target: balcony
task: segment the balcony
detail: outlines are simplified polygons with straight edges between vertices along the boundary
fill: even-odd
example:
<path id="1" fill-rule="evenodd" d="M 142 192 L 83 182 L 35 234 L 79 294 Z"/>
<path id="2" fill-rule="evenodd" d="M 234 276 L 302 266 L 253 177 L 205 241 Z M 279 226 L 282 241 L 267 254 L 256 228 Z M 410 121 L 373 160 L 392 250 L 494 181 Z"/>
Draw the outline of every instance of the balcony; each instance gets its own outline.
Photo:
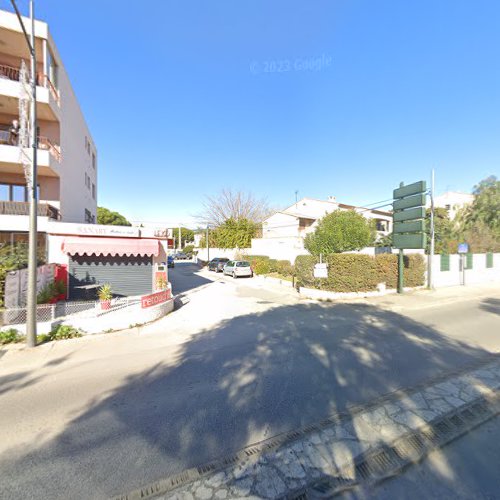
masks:
<path id="1" fill-rule="evenodd" d="M 28 216 L 30 203 L 29 202 L 7 201 L 0 201 L 0 215 L 21 215 Z M 59 210 L 55 207 L 47 203 L 38 203 L 37 214 L 42 217 L 47 217 L 54 220 L 60 220 L 60 214 Z"/>
<path id="2" fill-rule="evenodd" d="M 62 158 L 60 146 L 56 144 L 45 136 L 39 135 L 38 138 L 38 149 L 44 151 L 48 151 L 51 157 L 59 163 L 61 163 Z M 11 135 L 9 131 L 10 125 L 0 124 L 0 145 L 12 146 L 17 148 L 16 139 L 11 137 Z M 40 158 L 41 162 L 38 162 L 43 164 L 43 158 Z M 2 160 L 0 157 L 0 161 Z"/>
<path id="3" fill-rule="evenodd" d="M 52 121 L 59 121 L 60 117 L 60 108 L 61 102 L 59 92 L 46 74 L 41 73 L 37 73 L 37 94 L 38 112 L 39 118 Z M 4 102 L 2 102 L 2 113 L 15 114 L 18 112 L 18 101 L 20 93 L 20 69 L 6 64 L 0 64 L 0 95 L 5 96 Z"/>

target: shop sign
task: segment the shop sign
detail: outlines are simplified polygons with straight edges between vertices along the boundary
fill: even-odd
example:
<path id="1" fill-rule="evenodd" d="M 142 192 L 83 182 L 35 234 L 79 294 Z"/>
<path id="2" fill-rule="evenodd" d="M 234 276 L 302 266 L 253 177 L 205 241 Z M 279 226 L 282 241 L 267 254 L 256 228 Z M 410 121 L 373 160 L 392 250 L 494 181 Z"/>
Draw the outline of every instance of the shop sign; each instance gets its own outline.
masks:
<path id="1" fill-rule="evenodd" d="M 171 293 L 170 289 L 169 289 L 147 295 L 141 297 L 141 307 L 146 308 L 154 306 L 165 302 L 171 298 Z"/>
<path id="2" fill-rule="evenodd" d="M 118 237 L 139 237 L 139 229 L 132 227 L 111 226 L 97 225 L 91 224 L 82 225 L 76 226 L 75 231 L 76 234 L 85 235 L 95 236 Z"/>

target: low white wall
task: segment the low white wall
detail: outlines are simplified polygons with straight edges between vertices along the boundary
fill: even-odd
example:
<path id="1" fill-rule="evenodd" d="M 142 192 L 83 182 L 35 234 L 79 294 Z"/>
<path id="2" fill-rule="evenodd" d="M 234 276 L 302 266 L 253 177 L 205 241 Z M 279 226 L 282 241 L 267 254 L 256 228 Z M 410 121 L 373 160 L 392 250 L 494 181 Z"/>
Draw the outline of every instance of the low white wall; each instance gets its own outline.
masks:
<path id="1" fill-rule="evenodd" d="M 486 268 L 486 254 L 481 254 L 473 254 L 473 262 L 472 269 L 465 269 L 465 285 L 472 284 L 476 284 L 492 282 L 498 282 L 500 285 L 500 253 L 493 254 L 493 268 Z M 449 255 L 450 261 L 450 271 L 440 271 L 441 256 L 436 254 L 433 258 L 433 282 L 435 288 L 462 285 L 463 274 L 460 268 L 460 255 L 456 254 Z"/>
<path id="2" fill-rule="evenodd" d="M 222 258 L 234 259 L 238 253 L 251 253 L 246 249 L 230 249 L 210 248 L 208 253 L 210 260 L 217 257 Z M 197 257 L 202 260 L 206 261 L 208 260 L 207 255 L 207 248 L 198 248 L 194 250 L 197 251 Z"/>
<path id="3" fill-rule="evenodd" d="M 267 256 L 273 259 L 280 260 L 288 260 L 293 264 L 298 255 L 307 255 L 309 252 L 303 247 L 303 239 L 298 237 L 285 237 L 281 238 L 256 238 L 252 239 L 251 249 L 246 250 L 248 255 L 260 255 Z"/>

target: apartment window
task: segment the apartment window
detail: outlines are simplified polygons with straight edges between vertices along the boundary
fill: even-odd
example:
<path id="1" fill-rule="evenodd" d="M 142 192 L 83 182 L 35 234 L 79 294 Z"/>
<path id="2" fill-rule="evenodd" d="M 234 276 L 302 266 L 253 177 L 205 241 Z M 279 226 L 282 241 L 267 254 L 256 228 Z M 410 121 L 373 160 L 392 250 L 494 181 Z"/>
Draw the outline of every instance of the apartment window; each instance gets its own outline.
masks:
<path id="1" fill-rule="evenodd" d="M 377 220 L 376 223 L 376 230 L 379 231 L 385 232 L 388 230 L 387 227 L 387 221 L 383 220 Z"/>
<path id="2" fill-rule="evenodd" d="M 91 179 L 89 175 L 85 172 L 85 183 L 86 187 L 90 190 L 91 186 Z"/>
<path id="3" fill-rule="evenodd" d="M 88 223 L 93 223 L 93 217 L 91 212 L 87 209 L 85 209 L 85 213 L 84 218 L 85 216 L 85 222 Z"/>
<path id="4" fill-rule="evenodd" d="M 28 191 L 25 185 L 12 184 L 2 183 L 0 186 L 0 201 L 5 201 L 28 202 Z M 37 198 L 40 199 L 40 184 L 37 187 Z"/>
<path id="5" fill-rule="evenodd" d="M 92 183 L 92 197 L 95 201 L 96 197 L 96 190 L 95 185 L 96 184 Z"/>
<path id="6" fill-rule="evenodd" d="M 92 166 L 95 171 L 96 168 L 96 157 L 95 153 L 92 153 Z"/>
<path id="7" fill-rule="evenodd" d="M 13 185 L 12 188 L 12 201 L 22 202 L 26 202 L 27 200 L 27 191 L 25 186 L 19 185 Z"/>

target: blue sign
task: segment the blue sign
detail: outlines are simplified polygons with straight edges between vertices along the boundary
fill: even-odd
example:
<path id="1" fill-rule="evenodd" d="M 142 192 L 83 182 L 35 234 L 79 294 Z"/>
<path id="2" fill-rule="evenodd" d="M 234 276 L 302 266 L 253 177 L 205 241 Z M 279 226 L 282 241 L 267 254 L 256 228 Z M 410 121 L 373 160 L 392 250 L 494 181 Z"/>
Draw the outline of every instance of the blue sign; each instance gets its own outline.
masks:
<path id="1" fill-rule="evenodd" d="M 468 253 L 469 251 L 469 245 L 466 243 L 460 243 L 458 246 L 458 253 L 462 254 L 463 253 Z"/>

